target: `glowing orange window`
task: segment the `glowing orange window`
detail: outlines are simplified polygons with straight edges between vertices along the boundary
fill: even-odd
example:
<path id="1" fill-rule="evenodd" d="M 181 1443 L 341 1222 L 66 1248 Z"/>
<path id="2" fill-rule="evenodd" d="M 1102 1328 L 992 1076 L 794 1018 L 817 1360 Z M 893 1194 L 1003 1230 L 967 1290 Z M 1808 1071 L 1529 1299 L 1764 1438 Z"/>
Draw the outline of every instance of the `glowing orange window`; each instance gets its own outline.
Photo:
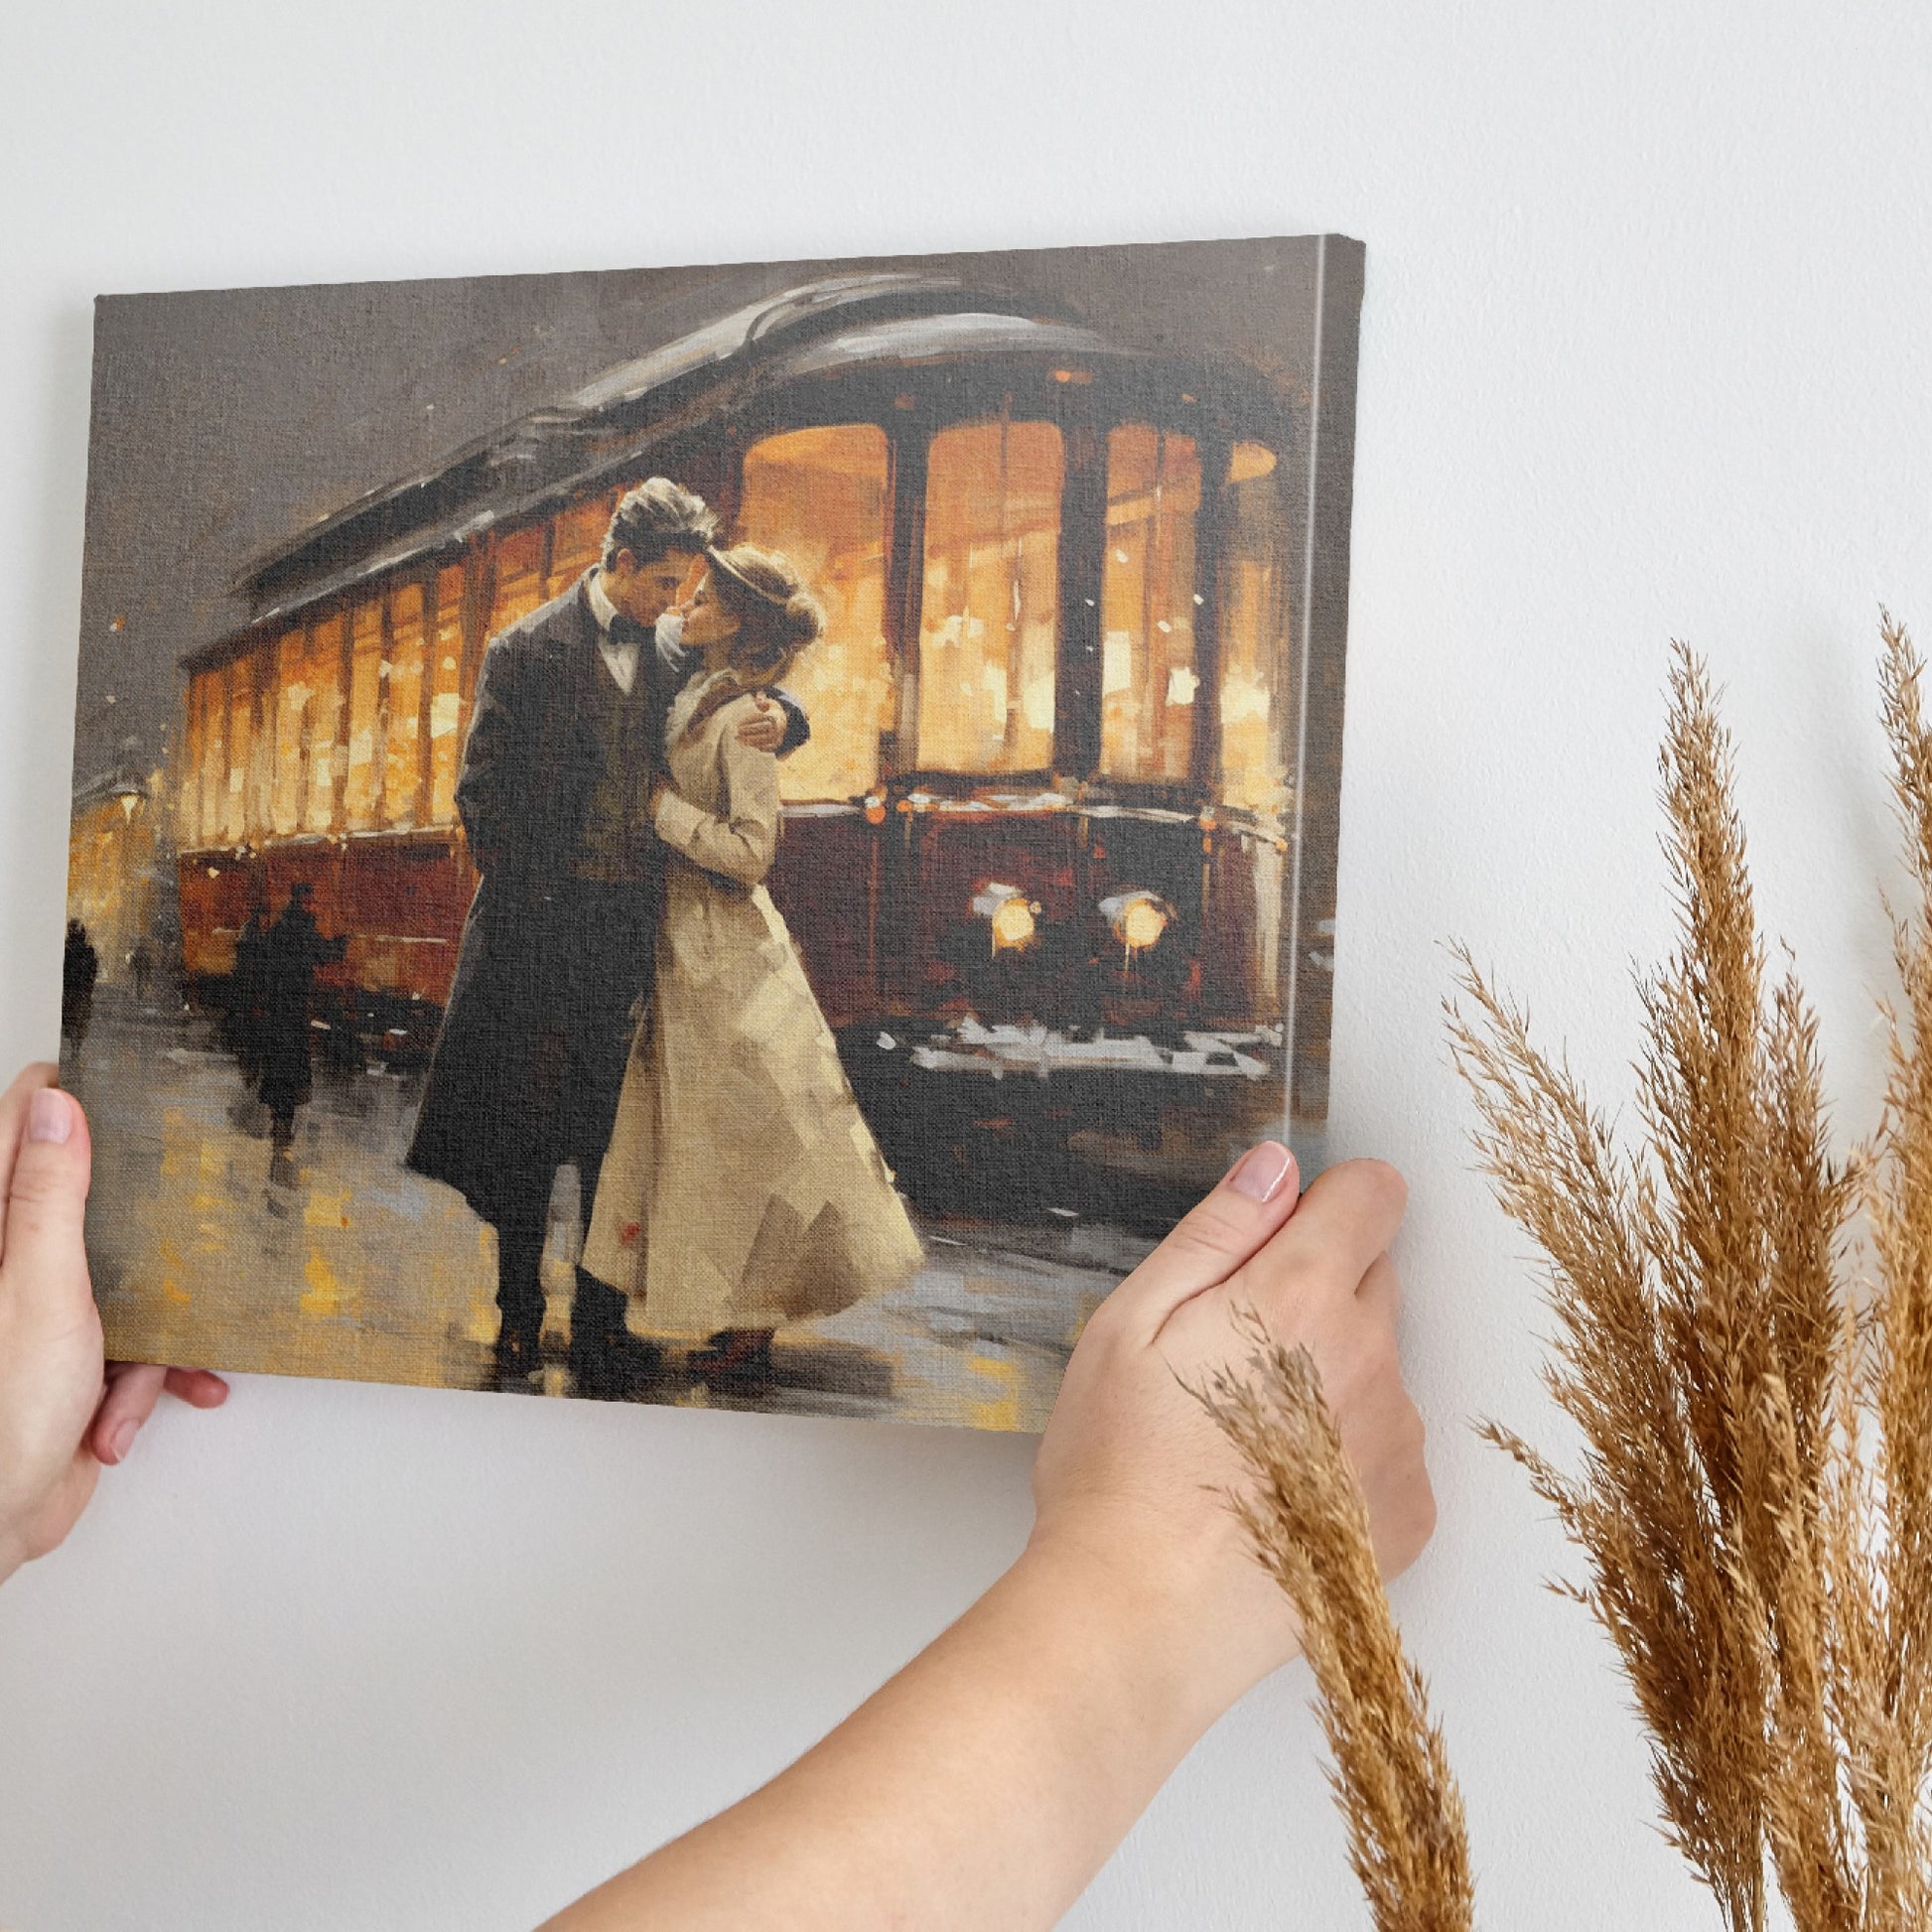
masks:
<path id="1" fill-rule="evenodd" d="M 587 569 L 601 560 L 603 544 L 617 500 L 615 493 L 606 493 L 560 511 L 553 520 L 551 532 L 551 556 L 545 584 L 546 597 L 554 597 L 571 588 Z"/>
<path id="2" fill-rule="evenodd" d="M 344 813 L 348 830 L 369 830 L 375 828 L 382 773 L 380 739 L 382 718 L 383 646 L 383 614 L 379 598 L 357 605 L 350 615 L 351 652 Z"/>
<path id="3" fill-rule="evenodd" d="M 470 699 L 463 689 L 465 569 L 458 564 L 438 572 L 434 636 L 431 648 L 430 749 L 431 793 L 428 817 L 431 824 L 448 825 L 456 820 L 455 796 Z"/>
<path id="4" fill-rule="evenodd" d="M 546 532 L 540 524 L 512 532 L 502 538 L 495 555 L 495 586 L 486 632 L 492 638 L 544 603 L 543 556 Z"/>
<path id="5" fill-rule="evenodd" d="M 272 771 L 270 786 L 270 822 L 273 832 L 287 837 L 301 830 L 308 702 L 306 635 L 299 629 L 286 632 L 276 644 L 273 721 L 271 726 Z"/>
<path id="6" fill-rule="evenodd" d="M 1052 423 L 1002 420 L 948 428 L 934 438 L 929 451 L 917 715 L 917 763 L 931 770 L 991 773 L 1046 768 L 1051 763 L 1054 729 L 1060 512 L 1064 460 L 1061 433 Z"/>
<path id="7" fill-rule="evenodd" d="M 1192 438 L 1130 424 L 1113 430 L 1108 438 L 1108 496 L 1102 603 L 1102 770 L 1113 776 L 1140 781 L 1178 782 L 1189 774 L 1197 686 L 1193 623 L 1195 604 L 1195 523 L 1201 500 L 1201 464 Z"/>
<path id="8" fill-rule="evenodd" d="M 328 832 L 336 827 L 336 783 L 343 764 L 339 742 L 344 696 L 344 619 L 338 615 L 316 624 L 310 632 L 306 660 L 307 712 L 306 726 L 307 781 L 302 828 L 311 832 Z"/>
<path id="9" fill-rule="evenodd" d="M 426 665 L 424 592 L 420 584 L 406 584 L 392 591 L 389 601 L 389 644 L 385 662 L 384 751 L 381 807 L 382 822 L 391 828 L 413 825 L 420 809 L 422 788 L 423 709 Z"/>
<path id="10" fill-rule="evenodd" d="M 1226 487 L 1223 554 L 1219 583 L 1221 795 L 1227 803 L 1250 810 L 1277 827 L 1286 814 L 1290 789 L 1290 606 L 1286 523 L 1275 452 L 1258 443 L 1236 445 Z"/>
<path id="11" fill-rule="evenodd" d="M 201 844 L 202 767 L 207 738 L 207 673 L 192 673 L 187 696 L 187 711 L 182 779 L 178 800 L 179 837 L 184 848 L 193 849 Z"/>
<path id="12" fill-rule="evenodd" d="M 255 701 L 254 659 L 245 655 L 234 660 L 228 668 L 228 719 L 223 829 L 228 844 L 240 845 L 255 828 L 250 825 L 252 784 L 255 758 L 254 729 Z"/>
<path id="13" fill-rule="evenodd" d="M 200 778 L 199 832 L 202 843 L 212 844 L 221 837 L 226 786 L 226 728 L 225 671 L 216 670 L 201 673 L 204 717 Z"/>
<path id="14" fill-rule="evenodd" d="M 894 728 L 897 684 L 884 633 L 886 520 L 889 494 L 889 451 L 885 434 L 873 424 L 804 429 L 764 440 L 747 452 L 738 532 L 745 540 L 782 553 L 794 564 L 826 612 L 826 630 L 787 673 L 785 683 L 811 719 L 811 740 L 779 765 L 780 794 L 787 801 L 851 800 L 867 792 L 881 780 L 881 738 Z"/>

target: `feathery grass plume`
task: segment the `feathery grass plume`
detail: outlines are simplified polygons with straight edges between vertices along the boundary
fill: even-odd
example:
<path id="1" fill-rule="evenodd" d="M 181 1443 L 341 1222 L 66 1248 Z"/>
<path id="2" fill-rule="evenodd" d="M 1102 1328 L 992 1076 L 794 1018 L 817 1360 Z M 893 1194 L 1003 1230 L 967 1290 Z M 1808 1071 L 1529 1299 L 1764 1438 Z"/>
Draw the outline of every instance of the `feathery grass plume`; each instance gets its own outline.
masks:
<path id="1" fill-rule="evenodd" d="M 1875 1287 L 1848 1391 L 1849 1420 L 1870 1419 L 1871 1468 L 1851 1470 L 1834 1499 L 1847 1525 L 1847 1660 L 1841 1675 L 1846 1726 L 1855 1744 L 1848 1776 L 1865 1837 L 1874 1892 L 1890 1903 L 1868 1921 L 1875 1926 L 1923 1925 L 1932 1919 L 1932 1856 L 1923 1804 L 1932 1769 L 1932 743 L 1921 700 L 1923 665 L 1901 623 L 1882 612 L 1881 716 L 1893 759 L 1892 787 L 1914 891 L 1909 914 L 1893 919 L 1894 951 L 1907 1017 L 1887 1009 L 1889 1063 L 1884 1109 L 1863 1194 L 1876 1267 Z"/>
<path id="2" fill-rule="evenodd" d="M 1498 1424 L 1484 1432 L 1522 1464 L 1587 1562 L 1588 1583 L 1573 1588 L 1613 1640 L 1651 1739 L 1652 1769 L 1669 1835 L 1712 1890 L 1732 1932 L 1765 1925 L 1767 1862 L 1800 1932 L 1902 1932 L 1932 1917 L 1932 1869 L 1923 1804 L 1932 1763 L 1932 745 L 1919 704 L 1920 665 L 1902 628 L 1885 617 L 1882 707 L 1917 902 L 1894 932 L 1908 1021 L 1892 1018 L 1887 1102 L 1874 1147 L 1840 1165 L 1830 1155 L 1815 1021 L 1791 972 L 1768 989 L 1733 794 L 1731 757 L 1703 665 L 1679 646 L 1661 771 L 1679 938 L 1660 973 L 1638 985 L 1647 1028 L 1637 1075 L 1641 1142 L 1622 1151 L 1569 1069 L 1534 1046 L 1526 1018 L 1459 952 L 1459 984 L 1471 1012 L 1449 1006 L 1452 1050 L 1477 1102 L 1476 1152 L 1505 1209 L 1544 1250 L 1555 1330 L 1546 1381 L 1585 1439 L 1580 1472 L 1570 1474 Z M 1877 1271 L 1864 1320 L 1853 1314 L 1845 1241 L 1856 1204 L 1865 1208 Z"/>
<path id="3" fill-rule="evenodd" d="M 1254 1487 L 1228 1495 L 1260 1561 L 1297 1608 L 1318 1692 L 1318 1713 L 1333 1760 L 1329 1781 L 1346 1820 L 1352 1865 L 1365 1891 L 1378 1932 L 1469 1932 L 1473 1893 L 1462 1802 L 1428 1705 L 1425 1682 L 1402 1651 L 1375 1560 L 1366 1503 L 1322 1399 L 1317 1371 L 1306 1350 L 1282 1347 L 1251 1311 L 1239 1319 L 1252 1348 L 1248 1375 L 1218 1372 L 1196 1394 L 1248 1464 Z"/>

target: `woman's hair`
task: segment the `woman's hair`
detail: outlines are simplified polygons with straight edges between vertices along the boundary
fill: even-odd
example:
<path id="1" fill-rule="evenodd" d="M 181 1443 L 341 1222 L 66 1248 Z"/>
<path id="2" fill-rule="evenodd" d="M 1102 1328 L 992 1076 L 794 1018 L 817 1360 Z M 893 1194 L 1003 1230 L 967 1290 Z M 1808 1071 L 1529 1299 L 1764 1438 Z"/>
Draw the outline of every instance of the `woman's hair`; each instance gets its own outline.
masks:
<path id="1" fill-rule="evenodd" d="M 822 633 L 825 619 L 818 603 L 803 587 L 798 572 L 784 556 L 742 543 L 728 549 L 708 548 L 712 592 L 741 625 L 731 644 L 732 667 L 750 683 L 767 683 L 778 678 L 793 657 Z"/>
<path id="2" fill-rule="evenodd" d="M 799 653 L 823 633 L 824 614 L 818 603 L 804 587 L 796 568 L 783 555 L 742 543 L 728 548 L 707 548 L 711 593 L 739 623 L 729 645 L 731 677 L 724 679 L 700 702 L 684 734 L 694 736 L 710 716 L 737 696 L 776 684 Z"/>

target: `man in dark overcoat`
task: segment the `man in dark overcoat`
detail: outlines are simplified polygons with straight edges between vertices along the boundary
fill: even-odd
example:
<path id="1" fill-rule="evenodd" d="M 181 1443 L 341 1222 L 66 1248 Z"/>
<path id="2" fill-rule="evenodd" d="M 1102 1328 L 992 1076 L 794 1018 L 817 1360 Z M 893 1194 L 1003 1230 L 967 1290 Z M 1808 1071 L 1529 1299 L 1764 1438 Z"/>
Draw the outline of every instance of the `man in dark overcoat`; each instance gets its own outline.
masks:
<path id="1" fill-rule="evenodd" d="M 454 984 L 431 1063 L 408 1166 L 458 1188 L 497 1234 L 499 1326 L 494 1369 L 498 1387 L 524 1387 L 537 1365 L 545 1303 L 540 1270 L 552 1186 L 562 1165 L 576 1166 L 582 1211 L 587 1214 L 610 1136 L 635 1022 L 649 1005 L 663 879 L 663 850 L 649 824 L 649 787 L 662 768 L 662 729 L 671 701 L 697 664 L 660 623 L 694 576 L 716 523 L 700 497 L 659 477 L 626 493 L 614 513 L 599 566 L 487 645 L 456 796 L 480 882 L 466 921 Z M 628 1333 L 623 1297 L 579 1270 L 571 1317 L 570 1366 L 578 1394 L 621 1398 L 656 1368 L 655 1352 Z M 783 699 L 740 732 L 759 750 L 791 750 L 808 735 L 802 712 Z"/>

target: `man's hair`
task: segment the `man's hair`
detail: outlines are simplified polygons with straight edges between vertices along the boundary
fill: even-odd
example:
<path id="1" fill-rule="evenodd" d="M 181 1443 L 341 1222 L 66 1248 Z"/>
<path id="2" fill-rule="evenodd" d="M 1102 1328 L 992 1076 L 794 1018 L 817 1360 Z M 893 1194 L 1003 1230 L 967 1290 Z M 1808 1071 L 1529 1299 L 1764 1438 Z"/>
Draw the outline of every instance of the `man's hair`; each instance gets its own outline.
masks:
<path id="1" fill-rule="evenodd" d="M 603 545 L 602 564 L 609 569 L 621 551 L 628 550 L 638 565 L 652 564 L 671 552 L 703 552 L 715 535 L 718 521 L 701 497 L 663 477 L 652 477 L 624 494 L 615 510 Z"/>

